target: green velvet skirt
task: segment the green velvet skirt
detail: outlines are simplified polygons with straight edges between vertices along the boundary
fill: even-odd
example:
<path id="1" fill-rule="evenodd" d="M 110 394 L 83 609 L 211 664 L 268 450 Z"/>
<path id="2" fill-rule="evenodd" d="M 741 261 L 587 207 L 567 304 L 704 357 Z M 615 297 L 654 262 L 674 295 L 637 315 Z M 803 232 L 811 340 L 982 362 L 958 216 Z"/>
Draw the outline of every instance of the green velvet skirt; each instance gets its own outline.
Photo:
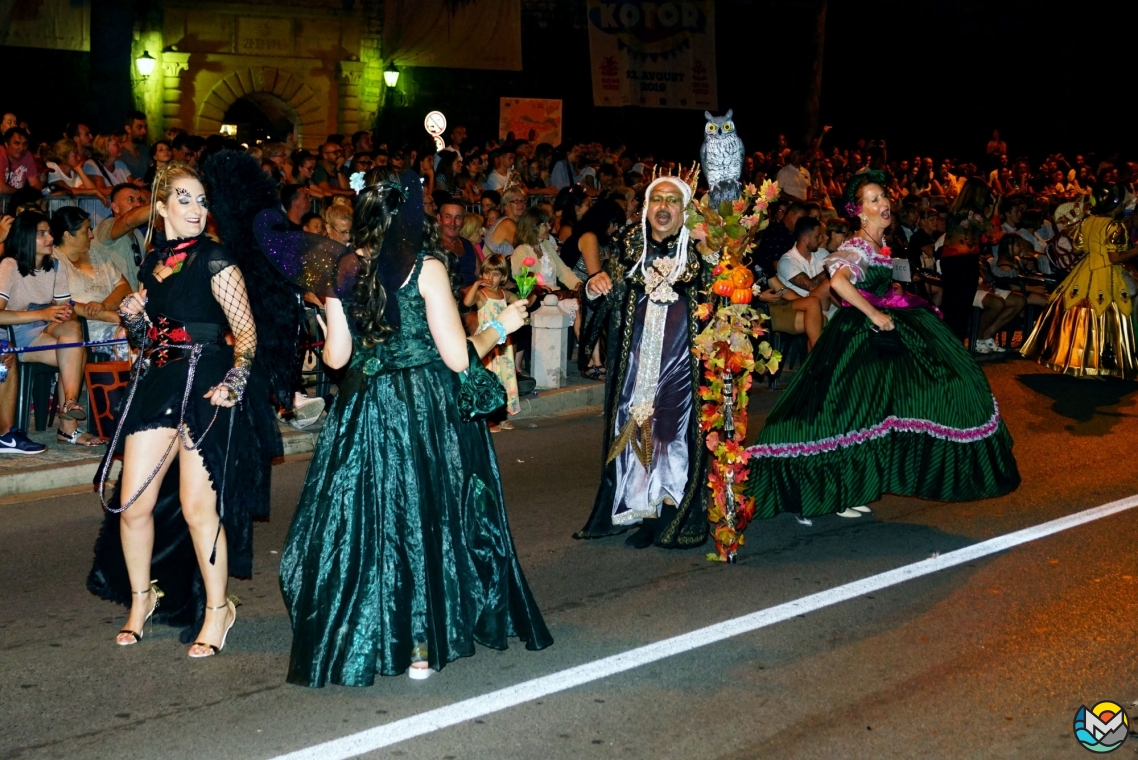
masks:
<path id="1" fill-rule="evenodd" d="M 828 323 L 815 347 L 776 404 L 752 448 L 746 492 L 756 499 L 756 518 L 768 518 L 785 511 L 808 517 L 835 512 L 876 501 L 884 492 L 944 501 L 962 501 L 998 496 L 1016 489 L 1020 480 L 1010 437 L 982 370 L 934 312 L 924 309 L 887 309 L 896 327 L 895 343 L 885 343 L 872 334 L 868 318 L 852 307 L 845 307 Z"/>
<path id="2" fill-rule="evenodd" d="M 429 665 L 436 670 L 458 658 L 475 654 L 475 643 L 504 650 L 510 637 L 520 637 L 532 651 L 553 643 L 520 568 L 507 521 L 496 458 L 485 421 L 464 421 L 457 408 L 459 377 L 438 360 L 432 364 L 367 376 L 357 368 L 350 369 L 318 439 L 281 561 L 280 579 L 294 634 L 287 680 L 300 685 L 372 685 L 376 674 L 396 675 L 410 667 L 415 649 L 425 644 Z"/>

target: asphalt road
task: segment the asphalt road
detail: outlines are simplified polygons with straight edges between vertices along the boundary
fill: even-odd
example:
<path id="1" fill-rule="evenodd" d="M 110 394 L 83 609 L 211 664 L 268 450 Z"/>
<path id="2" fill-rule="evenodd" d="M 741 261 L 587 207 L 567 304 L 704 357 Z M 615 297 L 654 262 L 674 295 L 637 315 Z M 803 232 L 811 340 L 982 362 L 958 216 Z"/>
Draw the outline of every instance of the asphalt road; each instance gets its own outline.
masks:
<path id="1" fill-rule="evenodd" d="M 738 566 L 709 563 L 701 551 L 628 550 L 618 538 L 585 543 L 569 539 L 589 511 L 598 475 L 600 420 L 596 413 L 535 421 L 495 436 L 515 540 L 528 578 L 557 642 L 544 652 L 481 650 L 422 683 L 387 677 L 371 688 L 310 690 L 284 684 L 290 630 L 277 585 L 279 551 L 303 480 L 305 461 L 275 467 L 273 520 L 257 528 L 254 579 L 230 585 L 245 601 L 224 653 L 212 659 L 189 661 L 174 629 L 158 627 L 137 646 L 119 649 L 112 641 L 125 616 L 120 609 L 90 596 L 83 586 L 101 513 L 93 494 L 0 506 L 0 758 L 271 758 L 822 591 L 1137 493 L 1138 385 L 1063 379 L 1024 361 L 1009 361 L 986 369 L 1014 437 L 1024 485 L 1006 498 L 976 503 L 942 504 L 887 496 L 872 516 L 855 520 L 826 517 L 805 528 L 787 517 L 752 525 Z M 1110 698 L 1128 706 L 1138 700 L 1138 537 L 1135 509 L 1003 552 L 390 746 L 365 757 L 458 758 L 1076 758 L 1089 756 L 1073 739 L 1072 722 L 1078 707 Z M 759 413 L 776 394 L 757 393 L 754 406 Z M 1132 738 L 1115 756 L 1134 756 L 1138 738 Z"/>

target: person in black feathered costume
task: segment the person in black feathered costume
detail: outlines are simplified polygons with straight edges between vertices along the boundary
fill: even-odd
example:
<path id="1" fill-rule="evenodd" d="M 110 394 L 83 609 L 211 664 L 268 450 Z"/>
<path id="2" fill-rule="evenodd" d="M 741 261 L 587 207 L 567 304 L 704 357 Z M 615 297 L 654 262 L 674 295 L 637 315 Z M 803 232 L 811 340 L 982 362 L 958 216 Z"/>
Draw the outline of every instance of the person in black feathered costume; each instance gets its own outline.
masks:
<path id="1" fill-rule="evenodd" d="M 192 658 L 218 654 L 236 617 L 236 597 L 227 597 L 227 576 L 252 576 L 252 519 L 268 517 L 271 461 L 283 452 L 274 414 L 275 402 L 288 406 L 296 373 L 296 342 L 302 314 L 298 290 L 277 273 L 260 252 L 252 233 L 253 218 L 262 210 L 277 206 L 275 191 L 252 155 L 223 150 L 206 161 L 200 176 L 185 164 L 169 164 L 155 176 L 151 228 L 153 246 L 140 268 L 140 290 L 123 301 L 122 314 L 133 344 L 140 350 L 113 441 L 99 470 L 98 483 L 106 513 L 87 587 L 102 598 L 130 606 L 130 616 L 116 640 L 122 647 L 140 642 L 147 619 L 188 626 L 182 633 Z M 123 475 L 109 499 L 102 496 L 114 456 L 123 455 Z M 207 206 L 221 243 L 206 234 Z"/>

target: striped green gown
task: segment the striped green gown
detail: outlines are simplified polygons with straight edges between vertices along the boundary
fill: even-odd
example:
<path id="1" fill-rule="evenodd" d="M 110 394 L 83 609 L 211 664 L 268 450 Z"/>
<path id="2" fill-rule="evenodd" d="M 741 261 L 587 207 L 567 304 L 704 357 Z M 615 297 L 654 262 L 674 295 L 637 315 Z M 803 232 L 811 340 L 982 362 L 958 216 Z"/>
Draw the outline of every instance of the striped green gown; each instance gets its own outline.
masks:
<path id="1" fill-rule="evenodd" d="M 1020 481 L 1011 440 L 987 381 L 979 366 L 931 308 L 916 299 L 891 294 L 892 262 L 861 238 L 852 238 L 825 261 L 830 274 L 847 267 L 852 281 L 870 301 L 892 316 L 901 346 L 883 347 L 871 340 L 871 321 L 852 305 L 841 309 L 827 325 L 814 348 L 773 409 L 750 454 L 747 493 L 756 499 L 755 518 L 769 518 L 786 511 L 812 517 L 866 504 L 890 493 L 944 501 L 965 501 L 1002 495 L 1015 489 Z"/>

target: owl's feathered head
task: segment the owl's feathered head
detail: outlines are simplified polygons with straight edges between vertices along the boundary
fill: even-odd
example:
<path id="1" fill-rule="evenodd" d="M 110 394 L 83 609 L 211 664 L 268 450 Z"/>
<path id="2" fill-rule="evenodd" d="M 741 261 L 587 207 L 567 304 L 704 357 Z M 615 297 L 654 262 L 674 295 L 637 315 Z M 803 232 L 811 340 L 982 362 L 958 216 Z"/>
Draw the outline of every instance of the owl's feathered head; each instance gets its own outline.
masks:
<path id="1" fill-rule="evenodd" d="M 710 139 L 723 137 L 732 135 L 735 130 L 735 126 L 733 122 L 733 109 L 729 109 L 726 114 L 720 117 L 713 116 L 710 112 L 705 111 L 705 117 L 707 121 L 705 128 L 705 138 Z"/>

